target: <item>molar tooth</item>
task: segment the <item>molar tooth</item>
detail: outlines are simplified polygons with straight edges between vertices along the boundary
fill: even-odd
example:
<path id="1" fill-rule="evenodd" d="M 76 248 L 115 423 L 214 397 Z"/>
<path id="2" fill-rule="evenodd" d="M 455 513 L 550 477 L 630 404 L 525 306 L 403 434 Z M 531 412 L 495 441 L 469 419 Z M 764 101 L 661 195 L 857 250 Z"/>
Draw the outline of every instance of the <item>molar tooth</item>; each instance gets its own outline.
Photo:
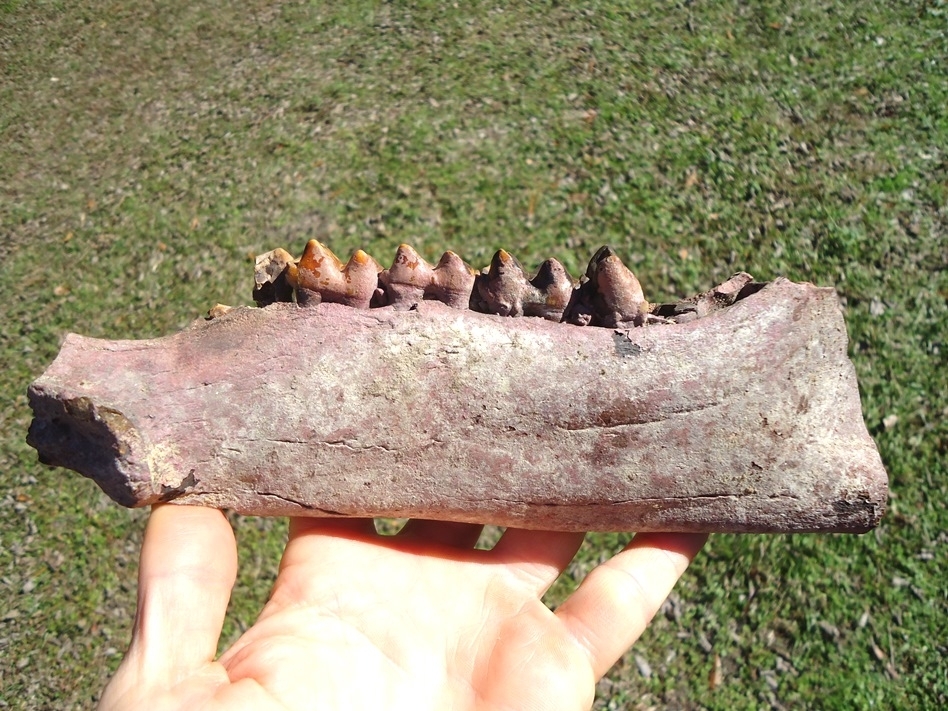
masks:
<path id="1" fill-rule="evenodd" d="M 494 256 L 487 274 L 479 276 L 476 283 L 479 294 L 484 303 L 480 305 L 488 312 L 508 316 L 537 316 L 552 320 L 559 321 L 573 291 L 573 282 L 561 263 L 553 258 L 542 263 L 535 276 L 529 279 L 519 262 L 504 250 L 499 250 Z"/>
<path id="2" fill-rule="evenodd" d="M 436 299 L 454 308 L 463 309 L 468 307 L 474 283 L 476 272 L 463 262 L 459 256 L 449 251 L 444 253 L 436 266 L 432 267 L 413 248 L 406 244 L 401 244 L 391 268 L 380 274 L 380 281 L 383 285 L 389 301 L 396 309 L 401 310 L 412 308 L 424 299 Z"/>
<path id="3" fill-rule="evenodd" d="M 433 277 L 426 291 L 426 296 L 430 295 L 455 309 L 467 309 L 477 272 L 468 265 L 455 253 L 451 251 L 445 251 L 433 271 Z"/>
<path id="4" fill-rule="evenodd" d="M 400 244 L 391 267 L 380 274 L 380 282 L 384 288 L 389 303 L 397 310 L 406 310 L 414 306 L 424 298 L 425 287 L 431 280 L 433 276 L 432 268 L 410 245 Z"/>
<path id="5" fill-rule="evenodd" d="M 612 247 L 604 246 L 598 250 L 590 261 L 586 273 L 586 280 L 575 290 L 561 320 L 569 323 L 607 327 L 640 326 L 646 322 L 649 307 L 638 279 L 623 263 Z"/>
<path id="6" fill-rule="evenodd" d="M 560 321 L 564 310 L 568 304 L 574 289 L 574 283 L 563 265 L 553 257 L 544 261 L 540 266 L 535 276 L 529 282 L 534 291 L 529 301 L 525 299 L 524 314 L 528 316 L 538 316 L 549 320 Z"/>
<path id="7" fill-rule="evenodd" d="M 360 248 L 354 252 L 345 266 L 333 252 L 316 240 L 309 240 L 296 268 L 296 274 L 290 274 L 290 280 L 296 282 L 298 303 L 305 306 L 317 304 L 322 301 L 345 304 L 357 308 L 368 309 L 377 289 L 380 265 Z"/>
<path id="8" fill-rule="evenodd" d="M 283 248 L 278 248 L 257 256 L 255 262 L 253 298 L 257 305 L 262 307 L 277 302 L 292 302 L 292 294 L 294 286 L 290 279 L 290 271 L 295 272 L 295 259 Z"/>
<path id="9" fill-rule="evenodd" d="M 511 255 L 501 248 L 494 254 L 488 271 L 477 279 L 476 286 L 487 312 L 504 316 L 523 316 L 523 307 L 522 296 L 525 288 L 530 286 L 527 276 L 519 262 Z"/>
<path id="10" fill-rule="evenodd" d="M 624 265 L 619 257 L 613 254 L 600 261 L 597 270 L 597 279 L 598 297 L 594 302 L 599 322 L 597 325 L 608 327 L 618 327 L 624 325 L 643 325 L 648 312 L 648 306 L 641 285 L 633 273 Z"/>

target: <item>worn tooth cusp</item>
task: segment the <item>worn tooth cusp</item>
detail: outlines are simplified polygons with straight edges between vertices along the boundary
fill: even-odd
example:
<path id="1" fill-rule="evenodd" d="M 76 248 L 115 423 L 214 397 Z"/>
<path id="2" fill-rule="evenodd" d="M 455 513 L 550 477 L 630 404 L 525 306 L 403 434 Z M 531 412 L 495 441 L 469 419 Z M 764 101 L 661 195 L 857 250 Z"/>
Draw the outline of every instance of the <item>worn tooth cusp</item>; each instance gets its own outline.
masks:
<path id="1" fill-rule="evenodd" d="M 289 280 L 296 288 L 298 303 L 303 306 L 314 305 L 322 302 L 339 303 L 361 309 L 368 309 L 377 290 L 381 266 L 361 249 L 354 252 L 345 266 L 333 252 L 316 240 L 309 240 L 299 261 L 288 270 Z"/>
<path id="2" fill-rule="evenodd" d="M 454 308 L 462 309 L 467 308 L 474 283 L 476 272 L 457 255 L 449 251 L 444 253 L 436 266 L 429 265 L 410 245 L 402 244 L 398 249 L 392 267 L 380 274 L 380 281 L 384 288 L 388 303 L 399 311 L 415 307 L 422 299 L 436 299 Z"/>
<path id="3" fill-rule="evenodd" d="M 607 327 L 641 326 L 646 323 L 649 307 L 638 279 L 624 264 L 612 248 L 605 246 L 598 250 L 589 263 L 583 283 L 575 290 L 563 316 L 563 321 L 574 324 Z"/>

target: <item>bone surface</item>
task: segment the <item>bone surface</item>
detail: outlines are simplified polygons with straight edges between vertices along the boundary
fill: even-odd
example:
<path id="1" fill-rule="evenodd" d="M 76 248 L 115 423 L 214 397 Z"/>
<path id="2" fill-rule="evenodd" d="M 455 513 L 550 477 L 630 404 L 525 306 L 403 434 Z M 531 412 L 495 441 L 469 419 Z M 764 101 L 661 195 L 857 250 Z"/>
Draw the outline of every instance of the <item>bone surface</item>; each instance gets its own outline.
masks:
<path id="1" fill-rule="evenodd" d="M 886 500 L 887 480 L 878 452 L 863 423 L 854 370 L 846 355 L 846 332 L 834 290 L 780 280 L 755 287 L 726 282 L 724 305 L 691 322 L 644 328 L 580 328 L 539 318 L 509 319 L 423 300 L 414 310 L 356 309 L 326 301 L 314 309 L 280 302 L 265 308 L 237 308 L 172 336 L 145 341 L 108 341 L 69 335 L 54 363 L 28 389 L 34 416 L 28 439 L 47 464 L 66 466 L 94 479 L 116 502 L 139 507 L 160 501 L 221 507 L 256 515 L 416 517 L 557 530 L 715 531 L 722 532 L 865 531 L 878 524 Z"/>

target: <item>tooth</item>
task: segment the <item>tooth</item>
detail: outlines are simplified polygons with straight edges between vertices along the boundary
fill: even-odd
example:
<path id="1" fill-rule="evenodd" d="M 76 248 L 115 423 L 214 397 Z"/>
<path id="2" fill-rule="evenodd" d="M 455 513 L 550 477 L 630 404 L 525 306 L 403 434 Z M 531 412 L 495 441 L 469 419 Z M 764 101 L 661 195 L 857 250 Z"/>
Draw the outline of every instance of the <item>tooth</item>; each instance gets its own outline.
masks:
<path id="1" fill-rule="evenodd" d="M 649 308 L 638 279 L 623 263 L 611 246 L 603 246 L 594 255 L 587 268 L 585 280 L 574 293 L 563 315 L 563 321 L 578 325 L 589 325 L 606 327 L 637 326 L 646 324 Z"/>
<path id="2" fill-rule="evenodd" d="M 476 272 L 457 255 L 449 251 L 444 253 L 436 266 L 432 267 L 410 245 L 402 244 L 398 248 L 392 267 L 379 275 L 389 303 L 397 310 L 410 309 L 424 299 L 436 299 L 456 309 L 468 309 Z"/>
<path id="3" fill-rule="evenodd" d="M 601 247 L 589 262 L 583 280 L 578 289 L 562 264 L 553 258 L 543 262 L 534 276 L 529 278 L 520 263 L 507 251 L 500 249 L 494 254 L 489 267 L 482 274 L 475 271 L 453 252 L 445 252 L 435 267 L 428 263 L 408 244 L 399 245 L 392 267 L 385 270 L 363 250 L 356 250 L 345 266 L 329 248 L 315 240 L 309 240 L 298 263 L 285 250 L 279 249 L 258 257 L 255 275 L 255 298 L 260 305 L 289 300 L 288 290 L 295 287 L 297 300 L 303 307 L 324 301 L 340 303 L 362 309 L 391 305 L 397 310 L 410 309 L 424 299 L 437 299 L 454 308 L 475 310 L 505 316 L 530 316 L 582 325 L 616 327 L 672 322 L 666 317 L 655 317 L 638 281 L 610 246 Z"/>
<path id="4" fill-rule="evenodd" d="M 381 270 L 380 265 L 361 249 L 355 251 L 345 266 L 333 252 L 316 240 L 309 240 L 295 270 L 290 270 L 290 283 L 295 282 L 298 302 L 304 306 L 317 304 L 323 301 L 342 304 L 362 309 L 368 309 L 378 286 L 378 275 Z"/>
<path id="5" fill-rule="evenodd" d="M 293 256 L 281 247 L 255 257 L 255 265 L 253 299 L 261 307 L 277 302 L 292 302 L 293 287 L 289 279 L 289 267 L 295 268 Z"/>
<path id="6" fill-rule="evenodd" d="M 596 276 L 597 280 L 598 297 L 594 302 L 597 311 L 598 323 L 594 324 L 612 328 L 631 325 L 643 325 L 648 311 L 648 304 L 645 300 L 643 290 L 638 280 L 617 255 L 609 255 L 599 263 Z"/>
<path id="7" fill-rule="evenodd" d="M 519 262 L 504 250 L 500 250 L 494 255 L 487 273 L 478 276 L 475 284 L 477 293 L 471 304 L 472 309 L 505 316 L 535 316 L 559 322 L 573 291 L 573 281 L 561 263 L 553 258 L 542 263 L 535 276 L 529 279 Z"/>
<path id="8" fill-rule="evenodd" d="M 524 308 L 524 315 L 541 317 L 549 320 L 560 321 L 564 310 L 568 304 L 574 289 L 573 281 L 564 267 L 558 260 L 551 258 L 541 264 L 534 278 L 529 281 L 533 291 L 529 295 L 531 299 L 525 299 Z"/>
<path id="9" fill-rule="evenodd" d="M 505 250 L 501 249 L 494 254 L 488 271 L 477 279 L 476 287 L 488 313 L 504 316 L 523 316 L 523 294 L 530 284 L 520 263 Z"/>
<path id="10" fill-rule="evenodd" d="M 401 244 L 398 249 L 392 265 L 388 270 L 381 272 L 380 281 L 384 288 L 388 302 L 397 310 L 406 310 L 414 306 L 424 298 L 425 287 L 433 277 L 433 269 L 410 245 Z"/>
<path id="11" fill-rule="evenodd" d="M 426 296 L 430 295 L 455 309 L 467 309 L 469 304 L 477 272 L 464 262 L 458 255 L 451 251 L 445 251 L 433 271 L 433 278 L 426 290 Z"/>
<path id="12" fill-rule="evenodd" d="M 713 290 L 711 299 L 737 302 L 690 324 L 648 330 L 579 329 L 533 319 L 506 319 L 444 308 L 413 314 L 383 308 L 369 314 L 331 303 L 304 313 L 294 308 L 242 308 L 174 335 L 142 341 L 106 341 L 69 334 L 53 364 L 28 389 L 34 418 L 27 438 L 45 463 L 67 466 L 95 479 L 107 494 L 128 507 L 167 502 L 231 508 L 248 515 L 410 517 L 560 531 L 864 531 L 880 522 L 889 483 L 877 448 L 864 425 L 855 370 L 847 355 L 846 327 L 835 290 L 779 279 L 764 286 L 740 275 Z M 592 276 L 608 288 L 624 280 L 617 264 L 604 257 L 593 265 Z M 313 270 L 312 248 L 300 271 Z M 351 263 L 372 265 L 361 253 Z M 249 387 L 265 377 L 267 388 Z"/>

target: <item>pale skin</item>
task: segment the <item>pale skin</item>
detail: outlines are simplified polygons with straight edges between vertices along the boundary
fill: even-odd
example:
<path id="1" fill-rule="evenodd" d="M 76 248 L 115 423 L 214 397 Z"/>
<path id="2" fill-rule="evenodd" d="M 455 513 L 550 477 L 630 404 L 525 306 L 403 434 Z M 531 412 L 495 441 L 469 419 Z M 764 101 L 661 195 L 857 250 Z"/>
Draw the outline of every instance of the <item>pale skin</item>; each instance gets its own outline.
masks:
<path id="1" fill-rule="evenodd" d="M 237 571 L 237 550 L 232 528 L 220 510 L 163 504 L 154 508 L 146 529 L 140 564 L 138 609 L 130 648 L 103 696 L 99 709 L 170 709 L 389 710 L 528 711 L 590 709 L 596 683 L 641 634 L 706 538 L 695 534 L 640 534 L 621 552 L 592 571 L 567 600 L 552 612 L 540 599 L 581 546 L 583 534 L 508 530 L 491 552 L 473 549 L 481 527 L 412 520 L 398 536 L 377 536 L 371 520 L 292 519 L 289 538 L 272 592 L 256 623 L 218 657 L 218 641 Z"/>

